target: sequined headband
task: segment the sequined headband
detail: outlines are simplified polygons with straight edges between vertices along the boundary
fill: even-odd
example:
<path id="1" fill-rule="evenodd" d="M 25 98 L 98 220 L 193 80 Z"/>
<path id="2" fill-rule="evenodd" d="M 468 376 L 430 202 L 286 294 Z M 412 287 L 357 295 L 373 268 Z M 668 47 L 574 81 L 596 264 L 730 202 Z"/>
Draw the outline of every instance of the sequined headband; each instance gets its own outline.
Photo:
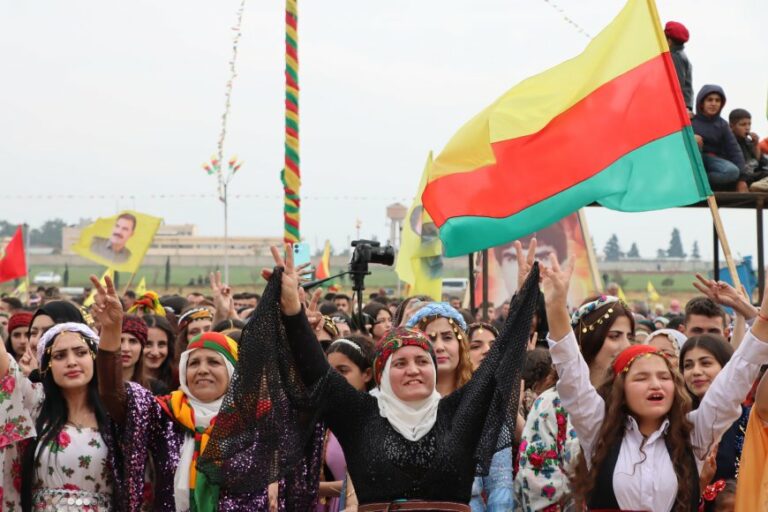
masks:
<path id="1" fill-rule="evenodd" d="M 362 349 L 360 346 L 353 342 L 347 339 L 341 338 L 343 339 L 338 339 L 334 341 L 330 344 L 329 349 L 335 345 L 340 344 L 348 345 L 349 346 L 353 348 L 359 353 L 362 355 Z"/>

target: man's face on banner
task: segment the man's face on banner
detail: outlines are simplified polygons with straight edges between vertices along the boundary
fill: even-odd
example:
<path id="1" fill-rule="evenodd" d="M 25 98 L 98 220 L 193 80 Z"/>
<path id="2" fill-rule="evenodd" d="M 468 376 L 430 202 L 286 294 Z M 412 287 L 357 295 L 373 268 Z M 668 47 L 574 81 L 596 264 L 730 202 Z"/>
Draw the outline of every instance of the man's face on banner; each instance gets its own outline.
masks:
<path id="1" fill-rule="evenodd" d="M 513 244 L 504 246 L 501 259 L 499 263 L 506 289 L 508 293 L 507 299 L 511 298 L 517 287 L 518 271 L 519 267 L 515 248 Z M 549 264 L 549 260 L 550 254 L 555 254 L 559 261 L 563 260 L 565 255 L 559 255 L 554 247 L 543 242 L 539 241 L 536 250 L 536 260 Z M 522 247 L 523 251 L 523 255 L 526 255 L 528 250 L 528 242 L 524 242 Z"/>
<path id="2" fill-rule="evenodd" d="M 134 224 L 131 219 L 123 218 L 118 218 L 114 227 L 110 240 L 113 250 L 118 251 L 122 250 L 125 246 L 128 240 L 134 234 Z"/>

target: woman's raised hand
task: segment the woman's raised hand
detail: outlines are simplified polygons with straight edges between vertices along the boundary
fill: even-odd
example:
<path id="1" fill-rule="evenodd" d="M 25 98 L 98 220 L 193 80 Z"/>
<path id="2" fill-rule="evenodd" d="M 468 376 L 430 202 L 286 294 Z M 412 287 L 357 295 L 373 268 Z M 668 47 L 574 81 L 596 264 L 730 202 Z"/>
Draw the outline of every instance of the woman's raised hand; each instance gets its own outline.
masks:
<path id="1" fill-rule="evenodd" d="M 550 331 L 549 338 L 558 341 L 564 338 L 571 330 L 567 304 L 568 290 L 575 262 L 570 258 L 566 263 L 565 268 L 561 268 L 555 254 L 550 254 L 550 266 L 541 265 L 542 284 L 541 288 L 544 295 L 548 321 Z"/>
<path id="2" fill-rule="evenodd" d="M 281 287 L 281 310 L 284 315 L 291 316 L 298 314 L 302 308 L 299 292 L 300 278 L 299 270 L 294 267 L 293 252 L 289 243 L 284 245 L 285 258 L 282 257 L 278 248 L 274 246 L 270 248 L 276 267 L 280 267 L 284 269 L 282 274 Z M 265 280 L 269 280 L 272 275 L 272 269 L 263 269 L 261 273 Z"/>
<path id="3" fill-rule="evenodd" d="M 115 330 L 122 330 L 123 311 L 122 304 L 115 289 L 112 279 L 108 276 L 105 277 L 106 288 L 102 286 L 98 279 L 95 275 L 91 275 L 90 279 L 95 289 L 94 304 L 91 309 L 91 313 L 101 326 L 102 330 L 112 329 Z"/>
<path id="4" fill-rule="evenodd" d="M 541 265 L 542 289 L 546 302 L 561 306 L 566 306 L 570 281 L 573 273 L 574 263 L 572 259 L 568 260 L 563 268 L 561 268 L 556 255 L 551 252 L 550 257 L 549 266 Z"/>

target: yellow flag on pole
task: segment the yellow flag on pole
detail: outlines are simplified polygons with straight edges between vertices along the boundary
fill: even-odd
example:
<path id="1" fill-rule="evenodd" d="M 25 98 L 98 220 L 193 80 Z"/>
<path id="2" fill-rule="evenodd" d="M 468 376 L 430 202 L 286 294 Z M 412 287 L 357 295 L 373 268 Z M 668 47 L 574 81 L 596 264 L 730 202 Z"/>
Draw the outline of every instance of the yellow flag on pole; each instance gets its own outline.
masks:
<path id="1" fill-rule="evenodd" d="M 648 300 L 652 302 L 656 302 L 660 300 L 660 295 L 659 295 L 651 281 L 649 280 L 647 283 L 647 288 Z"/>
<path id="2" fill-rule="evenodd" d="M 621 286 L 619 286 L 618 289 L 618 293 L 617 295 L 620 300 L 625 303 L 627 302 L 627 300 L 624 292 Z"/>
<path id="3" fill-rule="evenodd" d="M 115 216 L 97 219 L 94 223 L 82 228 L 80 239 L 70 248 L 76 253 L 85 258 L 113 269 L 117 271 L 135 273 L 138 269 L 153 240 L 155 234 L 161 223 L 162 219 L 130 210 L 121 212 Z"/>
<path id="4" fill-rule="evenodd" d="M 136 296 L 139 297 L 143 296 L 147 291 L 146 286 L 146 282 L 145 277 L 142 277 L 137 286 L 135 290 Z"/>
<path id="5" fill-rule="evenodd" d="M 425 168 L 422 174 L 417 193 L 407 215 L 402 229 L 401 244 L 398 255 L 395 270 L 400 279 L 409 285 L 408 290 L 410 295 L 427 295 L 439 301 L 442 295 L 442 246 L 437 228 L 429 215 L 423 207 L 421 201 L 421 196 L 427 181 L 429 169 L 432 163 L 432 153 L 430 152 Z"/>
<path id="6" fill-rule="evenodd" d="M 18 298 L 22 297 L 22 296 L 28 292 L 27 280 L 23 280 L 19 285 L 11 294 L 11 296 Z"/>
<path id="7" fill-rule="evenodd" d="M 95 299 L 96 290 L 94 288 L 89 295 L 83 303 L 83 307 L 90 307 L 94 303 Z M 106 287 L 106 283 L 105 279 L 107 275 L 112 279 L 114 279 L 114 270 L 111 268 L 107 268 L 103 274 L 100 279 L 101 284 Z"/>

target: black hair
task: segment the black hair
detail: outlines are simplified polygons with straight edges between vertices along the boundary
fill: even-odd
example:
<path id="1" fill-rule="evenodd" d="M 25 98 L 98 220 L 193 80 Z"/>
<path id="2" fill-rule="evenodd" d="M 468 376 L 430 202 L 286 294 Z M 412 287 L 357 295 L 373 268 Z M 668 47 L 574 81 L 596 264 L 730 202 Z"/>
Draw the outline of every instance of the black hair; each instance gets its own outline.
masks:
<path id="1" fill-rule="evenodd" d="M 351 297 L 343 293 L 338 293 L 334 295 L 334 300 L 339 299 L 344 299 L 351 303 Z"/>
<path id="2" fill-rule="evenodd" d="M 425 295 L 414 295 L 406 298 L 401 301 L 396 310 L 393 319 L 393 326 L 395 327 L 399 326 L 403 321 L 406 311 L 409 305 L 412 301 L 417 300 L 423 302 L 434 302 L 434 299 L 429 296 Z"/>
<path id="3" fill-rule="evenodd" d="M 174 374 L 175 348 L 176 332 L 172 325 L 166 318 L 152 314 L 142 316 L 148 328 L 156 328 L 161 330 L 167 335 L 167 347 L 168 353 L 166 358 L 160 366 L 158 372 L 156 380 L 160 381 L 170 389 L 174 388 Z"/>
<path id="4" fill-rule="evenodd" d="M 391 312 L 387 306 L 381 303 L 377 302 L 371 302 L 363 308 L 363 313 L 369 316 L 372 321 L 370 325 L 370 332 L 367 333 L 372 336 L 373 334 L 373 328 L 377 321 L 377 318 L 380 312 L 385 311 L 388 315 L 391 321 L 393 317 Z"/>
<path id="5" fill-rule="evenodd" d="M 126 293 L 125 291 L 124 296 L 129 298 L 134 299 L 136 298 L 136 293 L 132 290 L 126 290 Z"/>
<path id="6" fill-rule="evenodd" d="M 9 305 L 14 310 L 23 308 L 23 303 L 18 298 L 14 297 L 1 297 L 0 301 Z"/>
<path id="7" fill-rule="evenodd" d="M 553 367 L 551 355 L 548 349 L 542 348 L 535 348 L 527 353 L 525 364 L 522 374 L 522 378 L 525 382 L 525 389 L 532 389 L 539 383 L 544 381 L 553 371 Z"/>
<path id="8" fill-rule="evenodd" d="M 750 113 L 744 109 L 738 108 L 731 111 L 729 115 L 729 123 L 734 124 L 744 119 L 751 119 L 752 117 Z"/>
<path id="9" fill-rule="evenodd" d="M 319 306 L 319 310 L 321 314 L 327 316 L 335 314 L 339 310 L 336 306 L 332 301 L 328 300 L 324 300 Z"/>
<path id="10" fill-rule="evenodd" d="M 188 306 L 188 302 L 186 298 L 178 295 L 171 295 L 169 296 L 164 296 L 159 299 L 160 304 L 165 308 L 170 308 L 177 316 Z"/>
<path id="11" fill-rule="evenodd" d="M 352 342 L 361 349 L 359 351 L 348 344 L 337 340 L 331 343 L 326 353 L 326 356 L 335 353 L 339 353 L 345 356 L 360 369 L 361 373 L 372 368 L 374 356 L 374 343 L 370 337 L 361 335 L 351 335 L 342 339 Z M 366 385 L 367 390 L 373 389 L 374 385 L 373 377 Z"/>
<path id="12" fill-rule="evenodd" d="M 684 325 L 684 321 L 685 319 L 683 315 L 672 315 L 666 327 L 670 329 L 679 330 L 680 326 Z"/>
<path id="13" fill-rule="evenodd" d="M 724 337 L 712 334 L 702 334 L 688 338 L 681 349 L 679 357 L 679 370 L 681 374 L 684 374 L 685 359 L 686 353 L 695 348 L 703 349 L 711 354 L 723 369 L 730 360 L 734 352 L 734 348 L 730 345 Z M 693 409 L 698 408 L 701 399 L 695 395 L 688 389 L 689 394 L 693 402 Z"/>
<path id="14" fill-rule="evenodd" d="M 214 332 L 218 332 L 220 333 L 226 330 L 234 329 L 238 329 L 242 330 L 245 326 L 245 322 L 238 319 L 227 319 L 219 322 L 210 329 Z"/>
<path id="15" fill-rule="evenodd" d="M 68 421 L 68 406 L 61 389 L 55 382 L 51 371 L 40 371 L 44 397 L 39 414 L 35 422 L 37 437 L 32 439 L 22 455 L 21 490 L 22 512 L 29 512 L 33 511 L 32 494 L 32 487 L 35 480 L 35 468 L 39 461 L 40 454 L 36 454 L 39 445 L 45 446 L 57 437 Z M 99 431 L 103 438 L 107 438 L 108 434 L 107 430 L 109 426 L 107 412 L 99 397 L 98 388 L 98 377 L 95 361 L 97 346 L 95 341 L 84 338 L 94 360 L 92 380 L 87 384 L 87 401 L 94 411 Z M 47 368 L 51 357 L 50 352 L 45 351 L 41 363 L 41 368 Z M 49 344 L 54 344 L 52 339 Z"/>
<path id="16" fill-rule="evenodd" d="M 685 317 L 684 322 L 687 326 L 690 315 L 697 315 L 712 318 L 721 317 L 724 329 L 727 325 L 726 314 L 723 308 L 707 297 L 703 296 L 699 296 L 689 300 L 685 307 Z"/>

